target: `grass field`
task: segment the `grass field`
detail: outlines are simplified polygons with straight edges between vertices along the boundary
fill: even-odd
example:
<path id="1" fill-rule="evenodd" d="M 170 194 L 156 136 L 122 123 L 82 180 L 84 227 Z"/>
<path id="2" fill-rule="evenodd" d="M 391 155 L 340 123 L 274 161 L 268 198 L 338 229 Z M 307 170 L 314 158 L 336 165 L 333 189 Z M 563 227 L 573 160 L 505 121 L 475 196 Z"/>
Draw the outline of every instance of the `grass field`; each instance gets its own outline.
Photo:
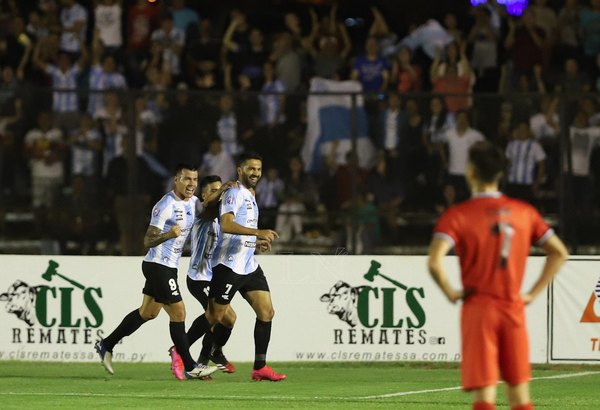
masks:
<path id="1" fill-rule="evenodd" d="M 250 381 L 250 363 L 237 364 L 238 370 L 235 374 L 217 374 L 214 381 L 176 381 L 170 373 L 168 364 L 139 364 L 115 363 L 115 375 L 109 377 L 97 363 L 61 363 L 0 361 L 0 409 L 58 409 L 128 408 L 281 409 L 369 409 L 373 408 L 416 409 L 469 409 L 471 396 L 459 390 L 459 374 L 456 365 L 423 363 L 272 363 L 276 370 L 287 373 L 288 379 L 281 383 Z M 537 409 L 600 409 L 600 366 L 545 366 L 534 367 L 532 391 Z M 508 408 L 501 387 L 499 393 L 498 408 Z"/>

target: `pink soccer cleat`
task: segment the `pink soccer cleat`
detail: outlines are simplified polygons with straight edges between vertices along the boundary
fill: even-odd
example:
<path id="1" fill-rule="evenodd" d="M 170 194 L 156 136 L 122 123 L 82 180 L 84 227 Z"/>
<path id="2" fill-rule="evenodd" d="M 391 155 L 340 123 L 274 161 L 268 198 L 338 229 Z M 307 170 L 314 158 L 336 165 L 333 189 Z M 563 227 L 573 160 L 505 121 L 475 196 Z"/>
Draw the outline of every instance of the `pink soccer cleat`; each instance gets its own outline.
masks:
<path id="1" fill-rule="evenodd" d="M 185 367 L 183 361 L 181 357 L 176 350 L 175 346 L 172 346 L 169 350 L 169 354 L 171 358 L 171 370 L 174 376 L 179 380 L 183 380 L 186 378 L 185 371 Z"/>
<path id="2" fill-rule="evenodd" d="M 270 366 L 266 365 L 260 369 L 256 370 L 252 370 L 251 379 L 259 381 L 265 380 L 274 381 L 280 381 L 286 379 L 286 375 L 275 372 Z"/>

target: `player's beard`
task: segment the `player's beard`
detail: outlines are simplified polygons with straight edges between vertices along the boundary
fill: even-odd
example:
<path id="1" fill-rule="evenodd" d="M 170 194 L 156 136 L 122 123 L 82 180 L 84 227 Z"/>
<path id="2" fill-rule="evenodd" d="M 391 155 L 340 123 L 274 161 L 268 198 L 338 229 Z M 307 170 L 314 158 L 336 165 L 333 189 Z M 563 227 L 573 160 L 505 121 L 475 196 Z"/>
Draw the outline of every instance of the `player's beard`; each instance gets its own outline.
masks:
<path id="1" fill-rule="evenodd" d="M 249 189 L 251 188 L 255 188 L 257 184 L 261 177 L 259 176 L 258 175 L 256 181 L 254 181 L 250 179 L 251 175 L 243 175 L 242 182 L 245 187 Z"/>

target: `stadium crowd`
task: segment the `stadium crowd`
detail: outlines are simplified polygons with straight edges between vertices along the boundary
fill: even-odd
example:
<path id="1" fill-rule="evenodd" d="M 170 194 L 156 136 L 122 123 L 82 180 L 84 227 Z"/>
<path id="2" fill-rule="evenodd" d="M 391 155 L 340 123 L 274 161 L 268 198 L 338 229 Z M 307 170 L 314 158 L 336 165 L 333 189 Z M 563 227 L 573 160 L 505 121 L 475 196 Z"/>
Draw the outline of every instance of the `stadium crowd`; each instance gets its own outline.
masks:
<path id="1" fill-rule="evenodd" d="M 35 236 L 56 238 L 64 253 L 69 240 L 81 245 L 76 252 L 94 253 L 97 239 L 120 231 L 114 253 L 142 254 L 141 240 L 152 203 L 168 188 L 172 168 L 181 160 L 200 164 L 201 175 L 216 174 L 227 180 L 234 178 L 236 157 L 243 151 L 256 150 L 267 160 L 256 195 L 263 215 L 262 226 L 280 231 L 283 240 L 316 240 L 357 227 L 363 251 L 376 243 L 398 243 L 398 224 L 404 211 L 438 213 L 469 195 L 464 176 L 468 146 L 485 138 L 505 148 L 509 163 L 504 184 L 507 193 L 531 202 L 547 212 L 557 211 L 558 195 L 559 181 L 567 181 L 570 201 L 579 208 L 573 231 L 600 212 L 599 162 L 600 128 L 600 0 L 532 1 L 520 16 L 511 15 L 494 0 L 472 7 L 468 16 L 448 14 L 402 27 L 393 27 L 377 6 L 359 18 L 344 17 L 344 2 L 290 2 L 289 9 L 276 8 L 268 22 L 244 7 L 207 12 L 192 1 L 59 0 L 5 1 L 1 2 L 0 19 L 0 234 L 5 230 L 4 215 L 8 209 L 32 209 L 35 215 Z M 323 169 L 306 171 L 301 153 L 307 126 L 306 94 L 314 76 L 338 81 L 357 80 L 362 86 L 370 140 L 375 153 L 366 165 L 358 162 L 358 152 L 324 154 Z M 127 182 L 133 164 L 138 178 L 134 185 Z M 560 177 L 563 161 L 569 178 Z M 343 217 L 354 207 L 353 218 Z"/>

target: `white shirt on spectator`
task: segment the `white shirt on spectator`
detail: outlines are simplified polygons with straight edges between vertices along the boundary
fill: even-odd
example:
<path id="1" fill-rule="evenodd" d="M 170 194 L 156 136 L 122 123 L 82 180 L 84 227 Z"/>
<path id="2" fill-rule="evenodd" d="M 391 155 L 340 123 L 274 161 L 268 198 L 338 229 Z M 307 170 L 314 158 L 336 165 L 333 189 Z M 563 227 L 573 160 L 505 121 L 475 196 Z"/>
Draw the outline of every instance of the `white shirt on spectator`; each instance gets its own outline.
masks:
<path id="1" fill-rule="evenodd" d="M 97 129 L 91 129 L 82 133 L 79 129 L 73 133 L 78 136 L 77 140 L 71 144 L 72 175 L 94 176 L 96 167 L 96 161 L 98 153 L 87 145 L 91 142 L 98 141 L 101 139 L 101 135 Z"/>
<path id="2" fill-rule="evenodd" d="M 223 150 L 217 154 L 213 154 L 209 151 L 204 154 L 203 157 L 201 169 L 206 175 L 218 175 L 223 182 L 233 180 L 236 176 L 236 169 L 235 164 L 231 156 Z"/>
<path id="3" fill-rule="evenodd" d="M 62 161 L 58 161 L 48 164 L 45 159 L 30 159 L 31 171 L 31 175 L 34 177 L 57 178 L 63 178 L 63 165 Z M 53 143 L 61 143 L 63 139 L 62 136 L 62 132 L 56 127 L 45 132 L 39 129 L 30 130 L 26 135 L 24 140 L 25 146 L 32 146 L 38 144 L 43 144 L 48 146 Z"/>
<path id="4" fill-rule="evenodd" d="M 592 153 L 595 147 L 600 145 L 600 127 L 591 127 L 583 128 L 571 127 L 569 132 L 571 141 L 571 153 L 572 173 L 576 176 L 589 176 L 590 172 L 590 161 Z M 565 160 L 565 167 L 568 167 L 568 165 Z"/>
<path id="5" fill-rule="evenodd" d="M 220 118 L 217 123 L 217 133 L 223 145 L 223 150 L 232 156 L 239 154 L 242 150 L 237 141 L 237 121 L 236 116 L 232 113 L 227 114 L 223 114 Z"/>
<path id="6" fill-rule="evenodd" d="M 468 128 L 460 137 L 455 129 L 449 130 L 447 134 L 447 140 L 449 151 L 449 157 L 448 172 L 452 175 L 465 175 L 469 149 L 474 143 L 485 140 L 483 135 L 478 131 L 472 128 Z"/>
<path id="7" fill-rule="evenodd" d="M 536 139 L 551 138 L 555 138 L 557 135 L 557 130 L 548 124 L 545 113 L 538 113 L 530 118 L 530 127 L 532 132 Z M 557 124 L 559 124 L 559 119 L 558 114 L 554 113 L 553 116 L 553 121 Z"/>
<path id="8" fill-rule="evenodd" d="M 127 88 L 127 83 L 124 75 L 119 72 L 114 72 L 108 73 L 104 71 L 101 65 L 97 64 L 90 69 L 89 82 L 90 90 L 97 90 L 95 91 L 114 89 L 123 89 Z M 88 105 L 88 112 L 92 117 L 96 117 L 98 112 L 104 105 L 103 101 L 104 97 L 104 93 L 90 93 Z"/>
<path id="9" fill-rule="evenodd" d="M 105 47 L 121 47 L 123 43 L 122 37 L 121 22 L 122 9 L 119 3 L 116 3 L 110 6 L 101 4 L 97 5 L 95 9 L 95 24 L 99 31 L 99 37 Z"/>

